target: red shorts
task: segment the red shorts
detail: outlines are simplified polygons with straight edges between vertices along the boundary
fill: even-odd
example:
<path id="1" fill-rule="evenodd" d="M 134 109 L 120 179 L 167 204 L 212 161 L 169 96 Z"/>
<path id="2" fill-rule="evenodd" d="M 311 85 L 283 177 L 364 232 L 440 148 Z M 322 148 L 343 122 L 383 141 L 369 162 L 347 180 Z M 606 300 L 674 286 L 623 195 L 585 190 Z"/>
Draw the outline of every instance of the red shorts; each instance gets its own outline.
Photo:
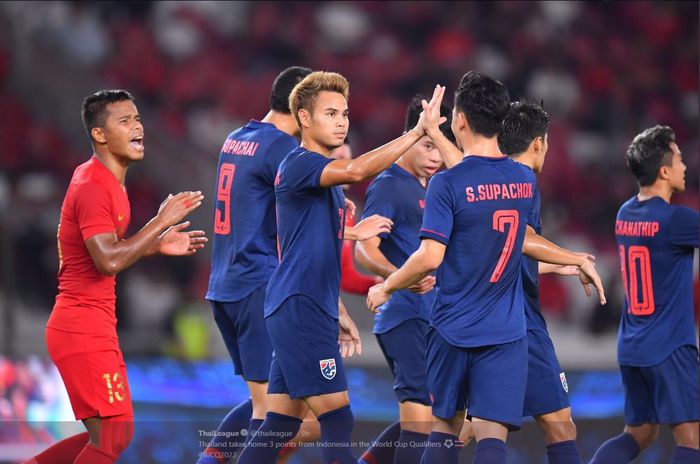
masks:
<path id="1" fill-rule="evenodd" d="M 46 328 L 46 340 L 48 352 L 58 369 L 66 388 L 76 419 L 80 420 L 92 417 L 107 417 L 126 414 L 132 416 L 133 412 L 126 371 L 126 366 L 116 337 L 102 335 L 74 333 L 51 328 Z"/>

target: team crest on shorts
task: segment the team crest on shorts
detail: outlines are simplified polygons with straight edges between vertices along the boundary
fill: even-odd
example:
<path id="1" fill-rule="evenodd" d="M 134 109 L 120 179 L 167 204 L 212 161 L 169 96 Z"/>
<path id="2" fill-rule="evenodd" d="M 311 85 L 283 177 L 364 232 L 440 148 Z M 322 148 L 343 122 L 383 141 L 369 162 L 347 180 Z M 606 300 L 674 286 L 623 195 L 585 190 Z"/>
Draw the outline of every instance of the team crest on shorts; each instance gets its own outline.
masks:
<path id="1" fill-rule="evenodd" d="M 336 366 L 336 362 L 334 358 L 319 360 L 320 368 L 321 372 L 324 378 L 331 381 L 335 377 L 337 369 Z"/>
<path id="2" fill-rule="evenodd" d="M 560 379 L 562 386 L 566 393 L 568 393 L 568 385 L 565 374 L 566 373 L 562 372 L 560 374 Z"/>

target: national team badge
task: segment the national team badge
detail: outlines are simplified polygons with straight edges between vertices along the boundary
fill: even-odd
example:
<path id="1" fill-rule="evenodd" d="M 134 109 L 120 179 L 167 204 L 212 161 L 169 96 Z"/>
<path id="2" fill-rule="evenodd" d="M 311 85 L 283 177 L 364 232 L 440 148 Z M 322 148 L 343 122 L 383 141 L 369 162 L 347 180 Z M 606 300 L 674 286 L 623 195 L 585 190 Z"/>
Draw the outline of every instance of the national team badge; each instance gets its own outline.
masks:
<path id="1" fill-rule="evenodd" d="M 319 360 L 320 368 L 321 372 L 324 378 L 331 381 L 335 377 L 337 369 L 336 366 L 336 362 L 334 358 Z"/>
<path id="2" fill-rule="evenodd" d="M 562 372 L 560 374 L 560 379 L 562 386 L 566 393 L 568 393 L 568 385 L 565 374 L 566 373 Z"/>

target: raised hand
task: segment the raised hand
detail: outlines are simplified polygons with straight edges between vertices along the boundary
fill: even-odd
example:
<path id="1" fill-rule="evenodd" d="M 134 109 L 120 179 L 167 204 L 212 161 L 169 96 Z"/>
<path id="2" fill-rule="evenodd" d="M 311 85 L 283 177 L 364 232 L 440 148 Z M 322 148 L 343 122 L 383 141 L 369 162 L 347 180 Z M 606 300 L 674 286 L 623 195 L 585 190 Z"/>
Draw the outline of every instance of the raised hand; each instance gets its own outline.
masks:
<path id="1" fill-rule="evenodd" d="M 446 122 L 447 118 L 440 115 L 440 109 L 445 90 L 444 86 L 437 85 L 430 101 L 422 100 L 423 111 L 420 115 L 416 127 L 420 126 L 424 134 L 428 134 L 432 131 L 439 131 L 439 125 Z"/>
<path id="2" fill-rule="evenodd" d="M 376 214 L 366 218 L 358 223 L 352 228 L 354 239 L 360 241 L 374 237 L 382 233 L 389 233 L 393 224 L 391 220 L 385 217 Z"/>
<path id="3" fill-rule="evenodd" d="M 203 248 L 208 240 L 205 235 L 205 232 L 201 230 L 184 231 L 190 225 L 189 221 L 183 223 L 173 226 L 168 229 L 159 237 L 158 250 L 160 254 L 174 256 L 191 255 L 195 254 L 197 250 Z"/>
<path id="4" fill-rule="evenodd" d="M 157 216 L 166 226 L 171 226 L 176 224 L 195 209 L 201 206 L 204 197 L 201 191 L 193 192 L 182 192 L 174 196 L 170 195 L 162 202 L 159 208 Z"/>
<path id="5" fill-rule="evenodd" d="M 421 295 L 430 292 L 434 287 L 436 283 L 436 277 L 432 275 L 428 275 L 418 282 L 408 287 L 408 290 L 414 293 Z"/>
<path id="6" fill-rule="evenodd" d="M 338 321 L 339 325 L 339 336 L 338 341 L 340 346 L 340 350 L 342 358 L 352 357 L 355 352 L 360 356 L 362 350 L 359 332 L 354 322 L 346 312 L 339 312 L 339 317 Z"/>

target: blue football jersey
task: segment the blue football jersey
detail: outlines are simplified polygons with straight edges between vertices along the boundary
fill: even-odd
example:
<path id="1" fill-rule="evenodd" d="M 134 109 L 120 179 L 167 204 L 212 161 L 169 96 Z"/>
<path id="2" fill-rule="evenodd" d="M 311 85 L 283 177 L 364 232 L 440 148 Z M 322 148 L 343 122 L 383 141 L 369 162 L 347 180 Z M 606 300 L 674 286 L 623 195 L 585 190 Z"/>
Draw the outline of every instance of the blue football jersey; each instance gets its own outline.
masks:
<path id="1" fill-rule="evenodd" d="M 324 167 L 334 160 L 301 147 L 292 151 L 280 165 L 275 185 L 278 230 L 281 258 L 280 263 L 270 279 L 266 291 L 265 316 L 269 317 L 289 296 L 304 295 L 310 298 L 330 316 L 337 319 L 340 278 L 340 261 L 345 219 L 345 199 L 341 186 L 322 188 L 319 183 Z"/>
<path id="2" fill-rule="evenodd" d="M 375 214 L 390 218 L 394 224 L 390 233 L 380 235 L 381 240 L 379 249 L 389 262 L 400 268 L 410 256 L 420 245 L 419 233 L 422 222 L 426 190 L 416 177 L 406 171 L 395 163 L 375 178 L 369 186 L 366 195 L 363 219 Z M 385 333 L 407 320 L 416 318 L 429 321 L 431 307 L 435 297 L 435 289 L 421 296 L 406 290 L 401 290 L 392 294 L 390 300 L 380 307 L 380 312 L 375 316 L 374 333 Z"/>
<path id="3" fill-rule="evenodd" d="M 662 362 L 676 349 L 684 345 L 696 345 L 693 309 L 693 261 L 694 249 L 698 247 L 699 219 L 698 212 L 687 207 L 670 205 L 658 196 L 641 202 L 635 196 L 623 204 L 616 218 L 615 231 L 626 297 L 625 308 L 620 323 L 618 339 L 618 360 L 620 364 L 634 366 L 651 366 Z"/>
<path id="4" fill-rule="evenodd" d="M 539 298 L 539 266 L 538 261 L 523 255 L 522 270 L 522 281 L 524 293 L 524 301 L 526 324 L 528 330 L 547 330 L 546 322 L 541 312 L 541 308 Z M 541 235 L 541 218 L 540 214 L 541 202 L 541 197 L 538 189 L 535 189 L 532 207 L 527 223 L 535 230 L 538 235 Z"/>
<path id="5" fill-rule="evenodd" d="M 526 331 L 521 273 L 522 249 L 526 227 L 536 186 L 535 175 L 531 169 L 506 157 L 491 158 L 471 155 L 454 167 L 434 176 L 428 188 L 420 237 L 437 240 L 446 245 L 445 258 L 437 272 L 437 293 L 431 316 L 431 323 L 450 344 L 462 347 L 475 347 L 506 343 L 523 338 Z"/>
<path id="6" fill-rule="evenodd" d="M 217 170 L 211 269 L 207 299 L 226 302 L 239 301 L 267 282 L 278 264 L 276 241 L 277 232 L 274 207 L 274 181 L 279 165 L 286 155 L 299 145 L 295 138 L 279 130 L 272 124 L 251 120 L 248 124 L 231 133 L 227 138 L 220 152 Z"/>

